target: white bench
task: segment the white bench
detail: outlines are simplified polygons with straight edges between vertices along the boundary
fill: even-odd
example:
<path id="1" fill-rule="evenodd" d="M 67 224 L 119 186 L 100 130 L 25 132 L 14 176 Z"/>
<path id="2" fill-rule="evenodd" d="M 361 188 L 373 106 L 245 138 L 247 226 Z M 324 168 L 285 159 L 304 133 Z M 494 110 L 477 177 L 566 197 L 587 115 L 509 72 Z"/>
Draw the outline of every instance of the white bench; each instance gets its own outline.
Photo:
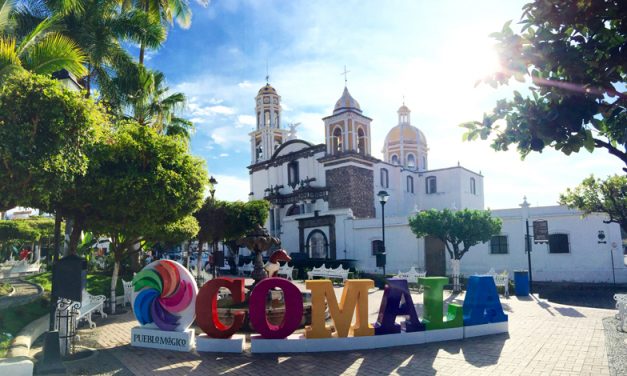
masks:
<path id="1" fill-rule="evenodd" d="M 15 274 L 36 273 L 40 271 L 41 265 L 38 261 L 32 264 L 29 263 L 28 260 L 24 259 L 19 261 L 12 266 L 8 273 L 11 275 Z"/>
<path id="2" fill-rule="evenodd" d="M 419 282 L 419 278 L 424 277 L 426 277 L 426 272 L 420 271 L 420 272 L 415 269 L 416 268 L 412 266 L 407 272 L 403 272 L 399 271 L 394 277 L 400 279 L 404 279 L 408 281 L 408 283 L 413 283 L 418 284 Z"/>
<path id="3" fill-rule="evenodd" d="M 349 269 L 344 269 L 341 264 L 336 268 L 327 268 L 326 265 L 322 265 L 322 266 L 318 268 L 314 267 L 311 271 L 307 272 L 308 278 L 310 281 L 315 277 L 321 277 L 330 279 L 333 278 L 342 279 L 343 283 L 348 279 L 348 275 Z"/>
<path id="4" fill-rule="evenodd" d="M 627 319 L 627 294 L 615 294 L 614 299 L 616 302 L 616 308 L 618 309 L 618 313 L 616 317 L 620 322 L 619 326 L 619 330 L 625 332 L 624 324 Z"/>
<path id="5" fill-rule="evenodd" d="M 293 271 L 294 267 L 293 266 L 289 266 L 288 263 L 284 263 L 286 264 L 281 265 L 278 272 L 277 273 L 278 276 L 285 276 L 286 279 L 291 280 L 293 279 Z"/>
<path id="6" fill-rule="evenodd" d="M 487 275 L 489 275 L 493 277 L 496 286 L 503 286 L 504 288 L 504 295 L 505 297 L 509 297 L 509 275 L 508 271 L 505 270 L 505 271 L 499 274 L 495 272 L 494 268 L 491 268 Z"/>
<path id="7" fill-rule="evenodd" d="M 124 296 L 123 305 L 126 306 L 127 302 L 130 306 L 132 303 L 132 297 L 133 287 L 132 280 L 130 281 L 126 281 L 122 279 L 122 283 L 124 291 Z"/>
<path id="8" fill-rule="evenodd" d="M 108 315 L 103 311 L 106 298 L 104 295 L 99 295 L 95 296 L 88 293 L 87 291 L 83 290 L 81 306 L 76 314 L 76 320 L 75 324 L 77 327 L 81 320 L 86 320 L 92 329 L 96 327 L 96 325 L 92 320 L 92 313 L 99 313 L 104 319 Z M 66 308 L 66 310 L 72 308 L 78 303 L 72 301 Z M 61 312 L 57 309 L 56 317 L 61 316 Z M 57 326 L 58 320 L 55 320 L 55 327 Z"/>
<path id="9" fill-rule="evenodd" d="M 240 267 L 239 268 L 239 274 L 243 276 L 247 274 L 250 275 L 254 269 L 254 266 L 252 261 L 248 262 L 250 263 L 246 263 Z"/>

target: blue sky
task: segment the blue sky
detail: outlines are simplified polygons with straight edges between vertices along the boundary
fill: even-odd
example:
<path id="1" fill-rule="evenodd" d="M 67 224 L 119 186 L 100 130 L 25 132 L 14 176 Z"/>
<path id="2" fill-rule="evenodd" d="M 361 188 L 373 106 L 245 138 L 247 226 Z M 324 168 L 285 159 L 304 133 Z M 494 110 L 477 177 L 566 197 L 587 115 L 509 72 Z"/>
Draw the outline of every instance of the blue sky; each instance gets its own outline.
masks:
<path id="1" fill-rule="evenodd" d="M 495 152 L 484 142 L 461 142 L 463 130 L 456 124 L 481 118 L 482 113 L 492 109 L 496 100 L 508 96 L 518 85 L 494 89 L 484 85 L 474 86 L 477 79 L 498 67 L 488 34 L 499 30 L 507 20 L 519 20 L 523 1 L 266 1 L 214 0 L 206 8 L 193 3 L 192 26 L 187 30 L 172 28 L 162 49 L 149 52 L 147 65 L 165 72 L 170 88 L 187 94 L 189 102 L 184 115 L 195 122 L 196 130 L 192 140 L 192 152 L 205 159 L 210 173 L 219 180 L 216 197 L 231 200 L 247 198 L 249 187 L 247 166 L 250 162 L 249 133 L 254 125 L 254 95 L 265 82 L 267 61 L 271 83 L 282 97 L 284 126 L 291 122 L 300 122 L 298 137 L 316 143 L 323 142 L 324 132 L 322 117 L 329 115 L 344 86 L 343 67 L 347 65 L 349 91 L 360 103 L 365 115 L 372 118 L 372 154 L 379 158 L 385 135 L 397 122 L 396 111 L 404 99 L 412 111 L 412 123 L 426 133 L 431 169 L 460 165 L 484 174 L 486 208 L 516 207 L 526 194 L 531 205 L 553 205 L 566 187 L 574 186 L 591 173 L 601 176 L 619 172 L 622 166 L 617 159 L 600 150 L 592 154 L 585 152 L 570 157 L 551 151 L 531 155 L 523 162 L 515 151 Z"/>

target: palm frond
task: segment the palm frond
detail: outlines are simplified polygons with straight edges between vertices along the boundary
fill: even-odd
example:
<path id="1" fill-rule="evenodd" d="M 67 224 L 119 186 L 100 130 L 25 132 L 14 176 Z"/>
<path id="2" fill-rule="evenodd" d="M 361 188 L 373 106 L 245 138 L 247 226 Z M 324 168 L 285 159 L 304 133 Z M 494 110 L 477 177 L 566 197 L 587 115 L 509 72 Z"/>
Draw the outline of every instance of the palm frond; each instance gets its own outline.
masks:
<path id="1" fill-rule="evenodd" d="M 10 16 L 14 8 L 15 0 L 0 0 L 0 34 L 4 34 L 8 29 L 12 22 Z"/>
<path id="2" fill-rule="evenodd" d="M 172 17 L 177 23 L 181 28 L 186 29 L 190 27 L 191 23 L 192 12 L 187 0 L 168 0 L 168 4 L 171 12 Z"/>
<path id="3" fill-rule="evenodd" d="M 0 37 L 0 80 L 5 76 L 17 70 L 21 69 L 21 63 L 18 55 L 15 48 L 16 44 L 14 39 L 8 38 Z"/>
<path id="4" fill-rule="evenodd" d="M 120 38 L 140 44 L 142 44 L 146 47 L 152 49 L 159 47 L 164 41 L 166 37 L 166 30 L 159 22 L 150 17 L 148 13 L 140 10 L 133 10 L 128 12 L 124 12 L 113 22 L 111 26 L 113 30 Z"/>
<path id="5" fill-rule="evenodd" d="M 46 18 L 31 30 L 20 42 L 17 48 L 17 51 L 20 55 L 26 50 L 36 43 L 39 38 L 43 37 L 48 30 L 58 21 L 58 16 L 52 16 Z"/>
<path id="6" fill-rule="evenodd" d="M 23 55 L 22 60 L 24 67 L 36 73 L 43 74 L 50 74 L 59 70 L 64 69 L 78 77 L 84 76 L 87 72 L 84 64 L 87 60 L 85 55 L 71 39 L 60 34 L 54 33 L 49 33 L 28 49 Z"/>

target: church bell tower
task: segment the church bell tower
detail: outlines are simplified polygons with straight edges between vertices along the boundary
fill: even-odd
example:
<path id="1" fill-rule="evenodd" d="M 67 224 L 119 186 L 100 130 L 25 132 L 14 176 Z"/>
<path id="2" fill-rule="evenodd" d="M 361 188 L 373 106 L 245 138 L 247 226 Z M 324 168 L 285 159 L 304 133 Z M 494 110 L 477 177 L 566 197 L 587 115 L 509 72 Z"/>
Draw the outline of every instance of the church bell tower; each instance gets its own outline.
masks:
<path id="1" fill-rule="evenodd" d="M 251 139 L 251 150 L 252 164 L 269 160 L 272 156 L 274 152 L 286 139 L 287 135 L 287 131 L 281 128 L 281 107 L 280 102 L 281 98 L 273 87 L 268 83 L 260 89 L 256 97 L 256 129 L 250 133 Z"/>

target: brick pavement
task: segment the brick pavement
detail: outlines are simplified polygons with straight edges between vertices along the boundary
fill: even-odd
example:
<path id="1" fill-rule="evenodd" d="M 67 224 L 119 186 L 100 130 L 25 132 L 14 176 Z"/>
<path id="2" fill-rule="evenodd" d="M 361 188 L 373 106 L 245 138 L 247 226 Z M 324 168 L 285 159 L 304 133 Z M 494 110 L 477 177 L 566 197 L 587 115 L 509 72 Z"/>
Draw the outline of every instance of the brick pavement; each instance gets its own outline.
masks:
<path id="1" fill-rule="evenodd" d="M 510 333 L 455 341 L 375 350 L 334 353 L 267 355 L 245 353 L 236 355 L 229 355 L 210 353 L 183 353 L 130 347 L 130 329 L 137 324 L 131 313 L 110 317 L 99 322 L 96 338 L 103 351 L 111 354 L 136 375 L 232 375 L 279 376 L 296 374 L 315 375 L 431 375 L 435 374 L 452 375 L 609 375 L 602 318 L 614 315 L 611 310 L 560 305 L 537 299 L 512 297 L 501 301 L 509 317 Z M 376 317 L 381 291 L 370 293 L 370 315 L 373 322 Z M 421 297 L 416 294 L 416 302 L 421 302 Z"/>

